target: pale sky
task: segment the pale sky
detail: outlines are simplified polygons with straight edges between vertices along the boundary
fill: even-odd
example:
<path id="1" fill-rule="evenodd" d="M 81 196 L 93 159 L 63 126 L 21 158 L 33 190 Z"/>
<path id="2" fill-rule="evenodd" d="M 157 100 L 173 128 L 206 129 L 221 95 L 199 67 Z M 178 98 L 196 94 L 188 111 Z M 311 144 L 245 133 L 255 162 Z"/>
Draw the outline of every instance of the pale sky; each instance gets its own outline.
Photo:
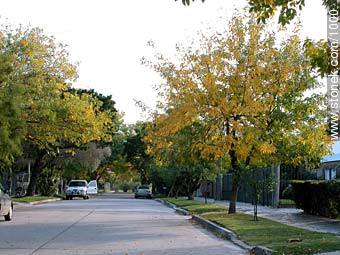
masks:
<path id="1" fill-rule="evenodd" d="M 175 53 L 175 46 L 177 42 L 185 43 L 191 41 L 200 28 L 213 27 L 221 28 L 232 14 L 235 7 L 246 7 L 247 0 L 208 0 L 203 4 L 199 1 L 186 8 L 181 4 L 181 0 L 177 2 L 173 0 L 51 0 L 0 0 L 2 22 L 10 23 L 15 26 L 19 24 L 37 26 L 44 29 L 47 34 L 56 37 L 57 41 L 67 44 L 73 62 L 80 61 L 79 78 L 75 86 L 86 88 L 93 88 L 97 91 L 106 95 L 111 94 L 116 102 L 118 110 L 125 113 L 125 123 L 132 123 L 143 118 L 140 109 L 135 106 L 134 99 L 140 100 L 152 107 L 155 103 L 156 95 L 151 86 L 159 82 L 158 75 L 140 64 L 140 59 L 144 56 L 150 56 L 151 53 L 146 41 L 153 40 L 160 51 L 170 56 Z M 326 38 L 326 12 L 320 0 L 307 1 L 302 13 L 303 36 L 307 36 L 314 39 Z M 222 22 L 221 17 L 225 17 L 225 22 Z"/>

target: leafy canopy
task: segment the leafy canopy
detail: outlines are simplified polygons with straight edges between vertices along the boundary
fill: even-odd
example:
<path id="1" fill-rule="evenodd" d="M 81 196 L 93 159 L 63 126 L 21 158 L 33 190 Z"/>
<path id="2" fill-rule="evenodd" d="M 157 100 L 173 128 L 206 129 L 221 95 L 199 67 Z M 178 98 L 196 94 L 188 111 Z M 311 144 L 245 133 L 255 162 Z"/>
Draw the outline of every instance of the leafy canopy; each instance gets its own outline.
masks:
<path id="1" fill-rule="evenodd" d="M 59 147 L 72 146 L 80 146 L 91 141 L 111 140 L 110 130 L 113 123 L 109 112 L 101 108 L 102 102 L 88 94 L 76 95 L 70 93 L 70 85 L 77 77 L 76 65 L 70 63 L 67 50 L 64 45 L 56 43 L 55 39 L 45 35 L 41 29 L 35 28 L 19 28 L 14 30 L 4 27 L 0 32 L 0 72 L 0 103 L 3 107 L 0 116 L 0 134 L 1 138 L 0 147 L 0 160 L 2 164 L 10 164 L 16 155 L 21 154 L 23 141 L 33 147 L 46 152 L 52 155 L 58 153 Z"/>
<path id="2" fill-rule="evenodd" d="M 298 14 L 298 11 L 301 11 L 305 5 L 305 0 L 247 0 L 250 7 L 250 12 L 255 13 L 258 21 L 265 22 L 277 12 L 279 12 L 279 23 L 283 25 L 289 24 Z M 322 3 L 326 8 L 338 10 L 340 14 L 340 6 L 337 2 L 337 0 L 322 0 Z M 183 5 L 189 5 L 196 0 L 182 0 Z M 203 3 L 206 0 L 202 0 Z"/>
<path id="3" fill-rule="evenodd" d="M 196 123 L 200 123 L 200 134 L 192 143 L 192 149 L 204 159 L 215 160 L 227 156 L 230 169 L 237 170 L 248 165 L 259 166 L 281 163 L 300 164 L 313 161 L 328 152 L 329 140 L 326 133 L 324 95 L 312 94 L 308 97 L 306 92 L 315 89 L 318 83 L 313 71 L 313 67 L 302 42 L 297 35 L 291 35 L 280 43 L 277 40 L 277 33 L 269 32 L 265 25 L 257 23 L 255 17 L 236 14 L 228 26 L 228 30 L 221 34 L 216 33 L 211 36 L 202 36 L 199 51 L 192 48 L 178 48 L 181 57 L 178 64 L 172 62 L 160 55 L 155 63 L 148 63 L 165 81 L 159 88 L 161 101 L 158 110 L 153 117 L 153 125 L 147 137 L 148 143 L 153 144 L 149 148 L 150 152 L 172 147 L 172 139 L 188 128 L 192 128 Z"/>

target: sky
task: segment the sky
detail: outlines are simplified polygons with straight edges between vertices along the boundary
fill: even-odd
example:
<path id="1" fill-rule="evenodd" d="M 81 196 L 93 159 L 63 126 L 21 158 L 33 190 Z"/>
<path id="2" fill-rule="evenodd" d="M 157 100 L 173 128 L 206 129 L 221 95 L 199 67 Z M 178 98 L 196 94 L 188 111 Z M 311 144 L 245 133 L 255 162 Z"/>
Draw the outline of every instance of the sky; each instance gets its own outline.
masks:
<path id="1" fill-rule="evenodd" d="M 198 31 L 209 27 L 219 29 L 223 28 L 232 15 L 235 8 L 243 8 L 248 2 L 244 0 L 207 0 L 202 4 L 199 0 L 188 7 L 182 6 L 181 1 L 167 0 L 55 0 L 0 0 L 0 10 L 1 22 L 16 26 L 20 24 L 25 25 L 37 26 L 44 29 L 45 33 L 55 37 L 57 41 L 68 45 L 71 61 L 79 63 L 79 78 L 73 86 L 84 88 L 92 88 L 105 95 L 112 95 L 118 110 L 125 113 L 124 117 L 125 123 L 132 123 L 145 118 L 139 107 L 135 105 L 135 100 L 144 102 L 149 107 L 155 107 L 156 94 L 152 87 L 160 82 L 159 76 L 151 70 L 141 65 L 140 58 L 144 57 L 150 57 L 152 53 L 146 42 L 153 40 L 158 50 L 168 56 L 175 55 L 175 43 L 185 43 L 194 39 Z M 301 36 L 316 39 L 326 38 L 326 10 L 321 4 L 321 0 L 306 1 L 306 5 L 301 14 L 302 28 Z"/>

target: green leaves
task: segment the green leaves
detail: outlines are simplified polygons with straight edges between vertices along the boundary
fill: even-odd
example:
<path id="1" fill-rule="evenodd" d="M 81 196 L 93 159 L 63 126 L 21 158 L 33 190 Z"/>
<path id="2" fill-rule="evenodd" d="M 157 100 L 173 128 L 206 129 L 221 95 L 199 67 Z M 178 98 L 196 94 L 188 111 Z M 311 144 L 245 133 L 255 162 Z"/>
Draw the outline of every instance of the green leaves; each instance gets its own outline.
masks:
<path id="1" fill-rule="evenodd" d="M 182 0 L 182 4 L 185 5 L 189 6 L 191 2 L 194 2 L 196 0 Z M 206 0 L 201 0 L 203 2 Z M 177 1 L 179 0 L 174 0 Z"/>
<path id="2" fill-rule="evenodd" d="M 18 102 L 21 98 L 23 94 L 22 86 L 14 79 L 15 73 L 11 61 L 11 55 L 5 52 L 1 52 L 0 55 L 0 126 L 0 169 L 7 167 L 13 162 L 15 156 L 19 155 L 21 152 L 21 143 L 25 133 L 24 121 L 21 119 L 22 111 Z"/>
<path id="3" fill-rule="evenodd" d="M 14 157 L 20 154 L 23 140 L 35 148 L 55 156 L 64 145 L 78 147 L 93 141 L 110 141 L 114 132 L 114 121 L 119 118 L 116 110 L 111 103 L 111 98 L 106 98 L 92 91 L 78 95 L 69 92 L 71 84 L 77 77 L 76 65 L 70 62 L 65 46 L 56 42 L 54 38 L 46 36 L 39 28 L 20 28 L 16 30 L 5 29 L 0 32 L 0 103 L 1 110 L 0 115 L 0 165 L 9 164 L 13 161 Z"/>

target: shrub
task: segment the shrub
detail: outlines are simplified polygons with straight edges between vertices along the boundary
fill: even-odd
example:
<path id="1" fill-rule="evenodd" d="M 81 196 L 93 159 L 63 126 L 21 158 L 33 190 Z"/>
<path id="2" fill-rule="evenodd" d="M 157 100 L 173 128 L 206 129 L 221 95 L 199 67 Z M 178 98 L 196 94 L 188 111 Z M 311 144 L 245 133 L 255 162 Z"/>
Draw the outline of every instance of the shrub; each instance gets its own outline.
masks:
<path id="1" fill-rule="evenodd" d="M 51 196 L 55 194 L 56 194 L 57 188 L 57 186 L 58 172 L 54 170 L 56 169 L 45 168 L 41 174 L 38 181 L 37 188 L 38 193 L 42 195 L 43 196 Z"/>
<path id="2" fill-rule="evenodd" d="M 127 192 L 129 190 L 130 186 L 128 183 L 123 183 L 121 186 L 121 190 L 122 188 L 123 192 Z"/>
<path id="3" fill-rule="evenodd" d="M 294 200 L 296 204 L 297 208 L 303 209 L 305 213 L 315 215 L 323 216 L 333 218 L 337 218 L 340 214 L 340 181 L 293 181 L 292 184 L 294 192 Z"/>
<path id="4" fill-rule="evenodd" d="M 293 199 L 293 195 L 294 195 L 293 191 L 293 187 L 290 185 L 284 189 L 282 193 L 282 197 L 285 199 Z"/>
<path id="5" fill-rule="evenodd" d="M 124 182 L 118 183 L 117 187 L 118 185 L 119 189 L 123 190 L 123 192 L 126 192 L 130 190 L 134 191 L 134 189 L 138 184 L 134 182 L 122 181 Z"/>

